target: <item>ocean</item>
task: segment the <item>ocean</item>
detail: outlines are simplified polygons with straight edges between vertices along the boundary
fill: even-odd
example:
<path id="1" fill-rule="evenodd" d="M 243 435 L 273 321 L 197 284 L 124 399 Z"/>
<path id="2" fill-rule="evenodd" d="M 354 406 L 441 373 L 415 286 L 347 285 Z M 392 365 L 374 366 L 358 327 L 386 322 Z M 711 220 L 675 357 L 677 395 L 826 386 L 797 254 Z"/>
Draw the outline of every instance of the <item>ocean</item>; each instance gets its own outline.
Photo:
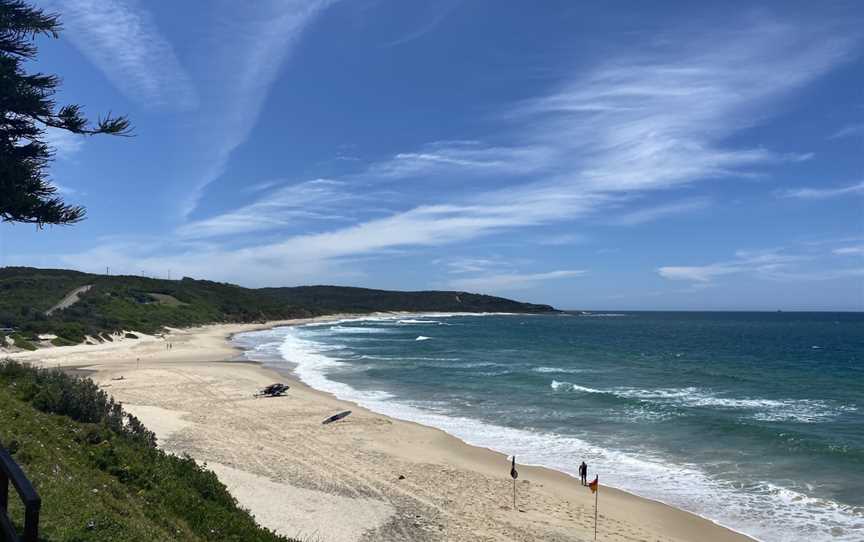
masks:
<path id="1" fill-rule="evenodd" d="M 234 339 L 250 359 L 292 370 L 306 384 L 384 414 L 437 427 L 467 442 L 517 456 L 521 463 L 547 466 L 573 475 L 583 459 L 602 483 L 679 507 L 761 540 L 864 541 L 864 313 L 597 312 L 556 315 L 466 315 L 428 314 L 359 318 L 240 334 Z"/>

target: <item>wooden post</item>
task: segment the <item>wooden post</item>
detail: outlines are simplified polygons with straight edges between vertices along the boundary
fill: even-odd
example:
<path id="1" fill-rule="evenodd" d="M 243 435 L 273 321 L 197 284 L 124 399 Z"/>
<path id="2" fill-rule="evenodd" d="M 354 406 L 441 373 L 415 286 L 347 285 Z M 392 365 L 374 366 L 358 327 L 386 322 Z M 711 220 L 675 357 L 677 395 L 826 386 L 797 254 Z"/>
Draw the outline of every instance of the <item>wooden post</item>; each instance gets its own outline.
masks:
<path id="1" fill-rule="evenodd" d="M 8 499 L 9 479 L 4 469 L 0 466 L 0 511 L 5 514 L 5 512 L 8 508 Z"/>
<path id="2" fill-rule="evenodd" d="M 514 511 L 517 510 L 516 497 L 516 479 L 513 479 L 513 505 Z"/>
<path id="3" fill-rule="evenodd" d="M 599 489 L 599 476 L 597 476 L 596 479 L 597 484 L 595 492 L 595 519 L 594 540 L 597 541 L 597 523 L 598 511 Z"/>
<path id="4" fill-rule="evenodd" d="M 38 530 L 39 514 L 41 506 L 41 500 L 34 488 L 21 469 L 7 451 L 0 447 L 0 506 L 0 535 L 5 540 L 18 540 L 12 523 L 7 513 L 8 507 L 8 483 L 12 482 L 25 507 L 24 530 L 21 542 L 38 542 Z"/>
<path id="5" fill-rule="evenodd" d="M 41 501 L 27 503 L 25 510 L 25 517 L 23 538 L 22 542 L 38 542 L 39 537 L 38 534 L 40 507 L 41 509 Z"/>

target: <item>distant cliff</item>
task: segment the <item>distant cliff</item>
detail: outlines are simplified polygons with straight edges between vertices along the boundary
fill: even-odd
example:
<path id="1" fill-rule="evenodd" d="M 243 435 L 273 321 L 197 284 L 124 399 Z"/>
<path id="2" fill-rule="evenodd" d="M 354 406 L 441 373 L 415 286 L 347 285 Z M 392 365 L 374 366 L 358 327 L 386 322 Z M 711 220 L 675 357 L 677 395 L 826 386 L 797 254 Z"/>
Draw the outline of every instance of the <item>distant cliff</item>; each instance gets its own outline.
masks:
<path id="1" fill-rule="evenodd" d="M 314 316 L 341 312 L 362 313 L 381 311 L 446 312 L 496 312 L 551 313 L 556 311 L 550 306 L 525 303 L 503 298 L 464 292 L 444 291 L 401 292 L 337 286 L 311 286 L 250 289 L 231 284 L 186 278 L 174 281 L 135 276 L 117 276 L 97 275 L 67 270 L 9 267 L 0 269 L 0 346 L 14 342 L 17 347 L 32 348 L 41 341 L 61 345 L 82 342 L 87 336 L 106 341 L 110 333 L 122 330 L 136 330 L 147 333 L 159 332 L 164 326 L 181 327 L 220 322 L 248 322 Z"/>

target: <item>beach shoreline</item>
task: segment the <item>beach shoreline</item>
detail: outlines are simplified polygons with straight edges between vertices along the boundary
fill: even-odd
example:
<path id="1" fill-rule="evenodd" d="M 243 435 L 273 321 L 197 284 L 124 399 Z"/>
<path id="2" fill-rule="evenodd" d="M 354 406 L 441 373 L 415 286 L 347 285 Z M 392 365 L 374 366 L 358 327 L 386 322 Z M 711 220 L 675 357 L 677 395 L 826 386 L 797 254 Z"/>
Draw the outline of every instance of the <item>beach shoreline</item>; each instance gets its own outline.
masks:
<path id="1" fill-rule="evenodd" d="M 509 463 L 503 453 L 470 445 L 437 428 L 385 416 L 301 383 L 287 368 L 283 370 L 262 363 L 237 361 L 243 351 L 230 341 L 238 333 L 363 315 L 332 315 L 326 317 L 251 324 L 222 324 L 167 332 L 163 338 L 150 337 L 107 344 L 46 349 L 7 356 L 51 367 L 93 371 L 90 376 L 156 433 L 162 448 L 174 453 L 186 453 L 213 468 L 243 506 L 251 510 L 261 524 L 286 535 L 316 536 L 324 540 L 592 540 L 594 496 L 571 475 L 544 467 L 519 465 L 518 512 L 513 510 Z M 605 486 L 601 488 L 600 535 L 603 540 L 675 540 L 740 541 L 752 539 L 705 518 L 657 501 Z M 285 398 L 253 399 L 253 391 L 278 379 L 292 386 Z M 320 420 L 340 410 L 352 410 L 352 415 L 343 423 L 322 427 Z"/>

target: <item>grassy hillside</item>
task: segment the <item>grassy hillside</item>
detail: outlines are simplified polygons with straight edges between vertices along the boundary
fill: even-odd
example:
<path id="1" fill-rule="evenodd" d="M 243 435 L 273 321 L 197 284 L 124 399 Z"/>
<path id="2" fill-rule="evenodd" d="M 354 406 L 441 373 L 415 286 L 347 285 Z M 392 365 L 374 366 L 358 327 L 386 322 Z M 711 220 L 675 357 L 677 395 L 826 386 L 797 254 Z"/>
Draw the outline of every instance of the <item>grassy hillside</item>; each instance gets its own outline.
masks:
<path id="1" fill-rule="evenodd" d="M 240 508 L 216 475 L 202 468 L 190 459 L 168 455 L 155 447 L 155 437 L 136 419 L 128 415 L 90 381 L 74 378 L 57 371 L 39 370 L 12 362 L 0 362 L 0 445 L 11 452 L 42 498 L 41 539 L 45 541 L 149 541 L 166 540 L 199 541 L 289 541 L 257 525 L 249 514 Z M 17 495 L 12 492 L 9 500 L 20 533 L 23 514 Z"/>
<path id="2" fill-rule="evenodd" d="M 515 301 L 493 296 L 454 291 L 427 291 L 411 292 L 379 290 L 353 287 L 325 286 L 302 286 L 300 287 L 264 288 L 257 291 L 277 300 L 281 300 L 290 305 L 314 308 L 330 313 L 337 312 L 362 313 L 380 311 L 405 310 L 420 312 L 518 312 L 525 313 L 552 312 L 552 307 Z"/>
<path id="3" fill-rule="evenodd" d="M 11 267 L 0 269 L 0 328 L 9 328 L 15 331 L 0 331 L 0 342 L 4 334 L 13 338 L 17 346 L 29 348 L 39 334 L 55 334 L 54 344 L 80 343 L 85 337 L 125 330 L 136 330 L 147 333 L 158 333 L 164 326 L 181 327 L 220 322 L 249 322 L 312 316 L 337 312 L 361 313 L 376 311 L 534 312 L 550 312 L 552 307 L 522 303 L 497 297 L 459 292 L 400 292 L 329 286 L 250 289 L 230 284 L 186 278 L 174 281 L 132 276 L 114 276 L 87 274 L 74 271 Z M 71 291 L 84 285 L 92 285 L 91 289 L 81 295 L 78 302 L 49 316 L 44 313 Z"/>

